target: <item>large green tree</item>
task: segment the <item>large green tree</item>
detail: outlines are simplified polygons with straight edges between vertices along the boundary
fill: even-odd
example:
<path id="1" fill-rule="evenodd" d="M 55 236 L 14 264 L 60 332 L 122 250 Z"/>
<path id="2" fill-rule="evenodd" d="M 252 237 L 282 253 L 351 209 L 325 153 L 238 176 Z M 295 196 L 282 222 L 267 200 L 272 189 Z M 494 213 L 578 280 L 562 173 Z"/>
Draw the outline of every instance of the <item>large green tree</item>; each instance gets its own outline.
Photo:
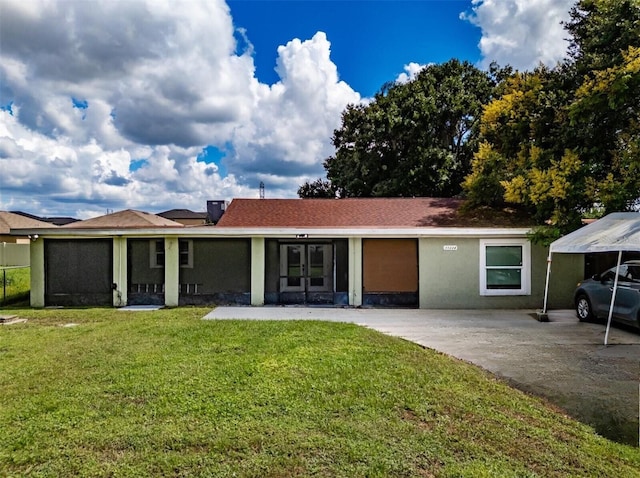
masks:
<path id="1" fill-rule="evenodd" d="M 591 76 L 596 71 L 605 70 L 620 64 L 623 59 L 624 52 L 631 46 L 640 46 L 640 2 L 636 0 L 579 0 L 570 11 L 570 20 L 564 25 L 570 36 L 570 44 L 569 53 L 578 77 Z"/>
<path id="2" fill-rule="evenodd" d="M 587 193 L 608 212 L 627 209 L 633 206 L 640 195 L 638 173 L 640 158 L 637 154 L 640 131 L 639 125 L 640 117 L 640 0 L 581 0 L 571 11 L 571 21 L 566 25 L 573 38 L 571 52 L 573 68 L 577 78 L 574 100 L 569 109 L 569 131 L 576 152 L 587 167 L 588 183 Z"/>
<path id="3" fill-rule="evenodd" d="M 470 163 L 476 148 L 479 119 L 482 108 L 490 99 L 495 85 L 494 74 L 479 70 L 469 63 L 451 60 L 443 64 L 426 66 L 413 80 L 403 84 L 393 83 L 385 85 L 369 104 L 349 105 L 343 113 L 341 127 L 334 132 L 333 141 L 336 151 L 334 155 L 325 160 L 324 165 L 332 189 L 341 197 L 400 196 L 436 196 L 449 197 L 460 193 L 462 180 L 470 170 Z M 314 194 L 317 190 L 312 183 L 300 187 L 299 195 Z"/>
<path id="4" fill-rule="evenodd" d="M 571 126 L 579 141 L 576 150 L 588 166 L 586 187 L 586 193 L 600 203 L 606 212 L 630 209 L 638 205 L 640 194 L 640 48 L 631 46 L 623 52 L 620 63 L 604 70 L 597 71 L 586 79 L 576 92 L 575 99 L 570 108 Z"/>
<path id="5" fill-rule="evenodd" d="M 531 73 L 517 73 L 502 85 L 501 93 L 484 109 L 481 127 L 481 146 L 475 156 L 471 173 L 464 182 L 470 206 L 485 205 L 493 206 L 516 205 L 530 211 L 541 224 L 550 224 L 562 233 L 578 227 L 580 218 L 588 209 L 597 208 L 603 213 L 633 208 L 640 196 L 640 49 L 640 0 L 580 0 L 571 11 L 571 20 L 565 25 L 572 38 L 569 61 L 551 70 L 540 68 Z"/>
<path id="6" fill-rule="evenodd" d="M 501 208 L 510 205 L 516 205 L 531 215 L 541 224 L 549 220 L 570 228 L 575 227 L 579 220 L 576 202 L 583 206 L 578 193 L 584 190 L 580 162 L 568 146 L 566 140 L 567 108 L 572 98 L 562 86 L 564 77 L 561 72 L 540 67 L 532 72 L 516 73 L 501 85 L 500 95 L 485 107 L 481 121 L 481 142 L 472 164 L 472 171 L 464 181 L 469 207 L 484 205 Z"/>

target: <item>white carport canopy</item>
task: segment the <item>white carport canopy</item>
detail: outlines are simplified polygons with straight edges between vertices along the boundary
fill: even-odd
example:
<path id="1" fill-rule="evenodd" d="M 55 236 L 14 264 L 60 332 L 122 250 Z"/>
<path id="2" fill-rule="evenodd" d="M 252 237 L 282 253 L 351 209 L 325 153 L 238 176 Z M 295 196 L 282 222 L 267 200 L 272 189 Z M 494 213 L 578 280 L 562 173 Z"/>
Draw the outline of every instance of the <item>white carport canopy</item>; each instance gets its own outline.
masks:
<path id="1" fill-rule="evenodd" d="M 550 245 L 545 290 L 543 313 L 547 312 L 547 303 L 550 271 L 553 253 L 579 253 L 584 254 L 598 252 L 618 252 L 617 268 L 619 268 L 623 251 L 640 251 L 640 213 L 634 212 L 626 213 L 612 213 L 557 240 Z M 605 346 L 607 343 L 611 320 L 618 284 L 618 275 L 616 273 L 609 313 L 605 338 Z"/>

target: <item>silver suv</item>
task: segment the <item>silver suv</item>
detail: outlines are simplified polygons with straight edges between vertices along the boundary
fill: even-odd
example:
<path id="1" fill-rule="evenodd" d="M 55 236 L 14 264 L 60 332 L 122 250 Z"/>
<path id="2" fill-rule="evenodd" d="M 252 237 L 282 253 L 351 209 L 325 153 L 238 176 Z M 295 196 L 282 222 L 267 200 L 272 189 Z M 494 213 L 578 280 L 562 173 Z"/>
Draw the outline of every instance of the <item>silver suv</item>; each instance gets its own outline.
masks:
<path id="1" fill-rule="evenodd" d="M 616 271 L 616 266 L 602 273 L 594 276 L 579 283 L 575 292 L 574 301 L 578 318 L 581 321 L 604 319 L 608 318 Z M 612 319 L 621 322 L 640 328 L 640 260 L 627 261 L 620 265 L 618 284 Z"/>

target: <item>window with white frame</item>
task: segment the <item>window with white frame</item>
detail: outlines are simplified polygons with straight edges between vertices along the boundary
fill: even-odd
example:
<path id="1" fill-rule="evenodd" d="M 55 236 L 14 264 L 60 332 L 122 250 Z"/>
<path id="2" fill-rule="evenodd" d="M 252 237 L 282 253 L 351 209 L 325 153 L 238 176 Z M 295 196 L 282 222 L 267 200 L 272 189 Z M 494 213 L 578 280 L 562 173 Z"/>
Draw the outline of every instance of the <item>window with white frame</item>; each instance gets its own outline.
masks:
<path id="1" fill-rule="evenodd" d="M 154 239 L 150 241 L 150 268 L 165 268 L 165 243 L 164 239 Z M 180 239 L 178 243 L 178 254 L 179 266 L 183 268 L 193 268 L 193 240 Z"/>
<path id="2" fill-rule="evenodd" d="M 487 296 L 516 295 L 531 295 L 531 251 L 530 242 L 525 239 L 486 239 L 480 241 L 480 295 Z"/>
<path id="3" fill-rule="evenodd" d="M 193 240 L 188 240 L 182 239 L 178 241 L 179 249 L 179 263 L 180 267 L 187 268 L 193 268 Z"/>
<path id="4" fill-rule="evenodd" d="M 163 268 L 165 265 L 165 256 L 164 239 L 151 239 L 150 242 L 150 268 Z"/>

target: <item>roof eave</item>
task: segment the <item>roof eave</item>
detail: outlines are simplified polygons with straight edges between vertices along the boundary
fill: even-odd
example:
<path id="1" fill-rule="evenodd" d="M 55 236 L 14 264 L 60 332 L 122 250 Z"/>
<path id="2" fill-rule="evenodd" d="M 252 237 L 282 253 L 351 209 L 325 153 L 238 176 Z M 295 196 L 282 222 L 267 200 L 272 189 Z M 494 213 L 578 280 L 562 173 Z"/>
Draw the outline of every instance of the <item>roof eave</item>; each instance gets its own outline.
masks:
<path id="1" fill-rule="evenodd" d="M 522 237 L 531 232 L 531 228 L 477 228 L 455 227 L 420 227 L 398 228 L 243 228 L 227 227 L 196 226 L 188 228 L 168 227 L 153 228 L 91 229 L 67 229 L 63 228 L 49 229 L 19 229 L 11 230 L 11 235 L 35 235 L 51 237 L 102 237 L 125 236 L 129 237 L 162 236 L 203 237 L 252 237 L 319 238 L 374 237 L 465 237 L 473 238 L 478 237 Z"/>

